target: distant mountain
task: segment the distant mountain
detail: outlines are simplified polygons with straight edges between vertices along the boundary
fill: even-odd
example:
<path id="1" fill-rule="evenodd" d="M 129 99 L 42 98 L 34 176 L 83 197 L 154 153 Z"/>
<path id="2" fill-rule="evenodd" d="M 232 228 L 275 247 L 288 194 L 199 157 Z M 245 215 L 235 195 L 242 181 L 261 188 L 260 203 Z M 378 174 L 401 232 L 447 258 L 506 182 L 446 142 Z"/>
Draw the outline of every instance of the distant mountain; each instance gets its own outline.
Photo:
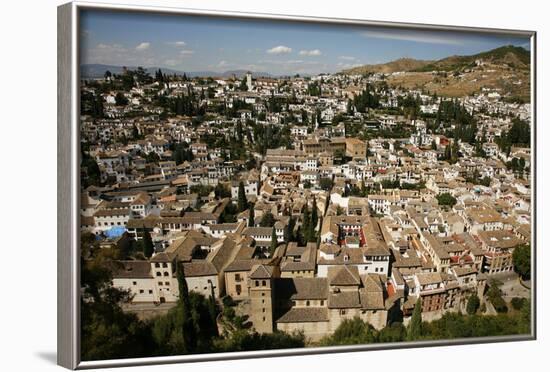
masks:
<path id="1" fill-rule="evenodd" d="M 240 78 L 244 76 L 248 71 L 246 70 L 231 70 L 222 72 L 208 71 L 182 71 L 160 67 L 146 67 L 144 68 L 149 74 L 154 75 L 155 71 L 160 68 L 162 72 L 168 75 L 183 75 L 184 73 L 189 77 L 223 77 L 225 78 L 233 76 Z M 114 74 L 121 74 L 123 70 L 123 66 L 100 64 L 83 64 L 80 69 L 81 71 L 81 77 L 91 79 L 103 77 L 106 71 L 109 71 Z M 257 72 L 251 71 L 253 77 L 271 77 L 272 75 L 266 72 Z M 133 70 L 137 69 L 137 66 L 127 66 L 128 70 Z"/>
<path id="2" fill-rule="evenodd" d="M 435 61 L 423 60 L 419 60 L 408 58 L 403 58 L 381 64 L 365 65 L 343 70 L 342 73 L 351 74 L 377 73 L 410 72 L 451 71 L 456 71 L 474 65 L 476 60 L 482 60 L 493 64 L 502 65 L 506 65 L 513 68 L 524 69 L 528 69 L 530 62 L 530 52 L 522 47 L 509 45 L 494 49 L 489 51 L 467 56 L 451 56 Z"/>

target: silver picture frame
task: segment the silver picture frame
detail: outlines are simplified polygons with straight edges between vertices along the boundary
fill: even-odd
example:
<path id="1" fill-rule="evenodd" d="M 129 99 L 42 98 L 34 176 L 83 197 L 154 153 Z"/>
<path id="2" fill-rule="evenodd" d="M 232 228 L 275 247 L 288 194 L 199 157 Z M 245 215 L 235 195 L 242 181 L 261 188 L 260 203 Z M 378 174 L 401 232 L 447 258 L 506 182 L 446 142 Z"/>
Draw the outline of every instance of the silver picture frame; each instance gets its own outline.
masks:
<path id="1" fill-rule="evenodd" d="M 536 111 L 536 31 L 497 29 L 445 25 L 384 22 L 368 20 L 329 18 L 273 14 L 253 13 L 145 6 L 134 6 L 75 1 L 59 6 L 57 10 L 58 52 L 58 98 L 57 211 L 57 364 L 69 369 L 85 369 L 94 368 L 227 360 L 236 359 L 335 353 L 386 349 L 394 349 L 535 340 L 537 336 L 536 290 L 537 239 L 536 228 L 537 221 L 536 200 L 537 171 L 536 156 L 536 132 L 537 128 Z M 80 180 L 79 97 L 80 79 L 79 56 L 79 15 L 81 11 L 90 9 L 157 14 L 184 15 L 202 15 L 206 16 L 245 19 L 266 19 L 274 21 L 299 22 L 327 24 L 387 27 L 403 29 L 486 33 L 529 37 L 531 45 L 531 93 L 532 143 L 531 162 L 534 166 L 532 172 L 532 240 L 531 335 L 470 338 L 436 341 L 422 341 L 363 345 L 223 353 L 93 361 L 80 361 L 80 261 L 79 250 Z"/>

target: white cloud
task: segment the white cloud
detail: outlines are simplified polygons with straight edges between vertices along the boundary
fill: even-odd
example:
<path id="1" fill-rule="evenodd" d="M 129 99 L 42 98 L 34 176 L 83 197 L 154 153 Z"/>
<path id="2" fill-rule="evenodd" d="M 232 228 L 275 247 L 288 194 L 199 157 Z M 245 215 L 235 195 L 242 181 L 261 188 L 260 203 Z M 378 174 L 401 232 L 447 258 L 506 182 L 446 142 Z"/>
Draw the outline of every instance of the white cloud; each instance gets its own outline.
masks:
<path id="1" fill-rule="evenodd" d="M 463 40 L 459 39 L 454 35 L 441 33 L 437 33 L 427 31 L 399 30 L 395 31 L 391 30 L 385 31 L 369 31 L 361 32 L 361 35 L 368 38 L 372 38 L 394 40 L 408 41 L 420 43 L 436 44 L 459 45 L 463 45 Z"/>
<path id="2" fill-rule="evenodd" d="M 191 55 L 194 54 L 194 51 L 192 50 L 182 50 L 181 49 L 180 54 L 185 56 L 187 55 Z"/>
<path id="3" fill-rule="evenodd" d="M 287 54 L 292 52 L 292 48 L 286 46 L 280 45 L 267 50 L 266 52 L 270 54 Z"/>
<path id="4" fill-rule="evenodd" d="M 139 51 L 143 51 L 149 49 L 149 48 L 151 44 L 148 42 L 143 42 L 138 45 L 137 45 L 135 49 Z"/>
<path id="5" fill-rule="evenodd" d="M 93 63 L 110 64 L 124 66 L 153 66 L 162 62 L 147 50 L 138 50 L 134 47 L 130 48 L 124 46 L 120 44 L 116 44 L 98 43 L 95 47 L 89 48 L 85 48 L 82 54 L 82 59 L 83 63 Z"/>
<path id="6" fill-rule="evenodd" d="M 312 50 L 302 50 L 298 53 L 301 55 L 308 56 L 319 56 L 322 54 L 320 50 L 318 49 L 314 49 Z"/>
<path id="7" fill-rule="evenodd" d="M 352 56 L 339 56 L 339 59 L 350 61 L 354 61 L 356 58 Z"/>
<path id="8" fill-rule="evenodd" d="M 166 42 L 166 44 L 179 47 L 182 47 L 186 45 L 186 42 L 182 41 L 173 41 L 169 42 Z"/>

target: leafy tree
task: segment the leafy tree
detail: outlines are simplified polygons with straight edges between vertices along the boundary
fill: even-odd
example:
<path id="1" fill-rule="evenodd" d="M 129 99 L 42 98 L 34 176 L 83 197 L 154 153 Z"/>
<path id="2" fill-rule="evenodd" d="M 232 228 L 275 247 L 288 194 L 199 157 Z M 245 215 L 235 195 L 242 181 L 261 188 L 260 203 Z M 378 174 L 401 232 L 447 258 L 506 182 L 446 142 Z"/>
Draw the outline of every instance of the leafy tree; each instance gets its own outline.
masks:
<path id="1" fill-rule="evenodd" d="M 238 212 L 237 208 L 234 204 L 230 203 L 228 203 L 222 212 L 220 216 L 220 223 L 233 223 L 237 221 L 236 214 L 237 216 Z"/>
<path id="2" fill-rule="evenodd" d="M 324 190 L 325 191 L 329 191 L 331 190 L 333 186 L 333 182 L 331 178 L 325 177 L 324 177 L 320 179 L 320 188 Z"/>
<path id="3" fill-rule="evenodd" d="M 157 163 L 160 161 L 160 157 L 156 152 L 152 151 L 148 153 L 147 153 L 145 157 L 146 162 L 149 163 Z"/>
<path id="4" fill-rule="evenodd" d="M 472 315 L 476 313 L 480 306 L 480 301 L 478 296 L 474 293 L 468 298 L 467 307 L 466 309 L 468 314 Z"/>
<path id="5" fill-rule="evenodd" d="M 180 302 L 166 314 L 155 317 L 151 322 L 152 336 L 155 345 L 155 349 L 150 352 L 149 355 L 178 355 L 192 353 L 199 353 L 215 351 L 213 344 L 218 336 L 217 330 L 216 319 L 218 311 L 217 306 L 211 297 L 208 299 L 201 294 L 192 291 L 188 292 L 189 304 L 189 310 L 188 314 L 191 320 L 184 321 L 182 310 L 182 303 Z M 194 339 L 189 341 L 189 336 L 184 333 L 186 328 L 193 334 Z M 191 345 L 192 349 L 188 349 Z"/>
<path id="6" fill-rule="evenodd" d="M 190 189 L 191 193 L 195 193 L 198 194 L 199 197 L 205 197 L 209 195 L 212 192 L 213 188 L 212 186 L 198 184 L 190 187 Z"/>
<path id="7" fill-rule="evenodd" d="M 498 313 L 504 313 L 508 311 L 507 305 L 502 296 L 502 292 L 499 287 L 501 283 L 496 280 L 491 280 L 489 284 L 489 288 L 487 292 L 487 297 Z"/>
<path id="8" fill-rule="evenodd" d="M 297 332 L 290 334 L 284 332 L 278 331 L 271 333 L 264 333 L 260 334 L 256 332 L 251 332 L 242 329 L 236 331 L 229 337 L 217 341 L 215 345 L 215 350 L 219 352 L 228 352 L 254 350 L 272 350 L 290 348 L 303 348 L 305 345 L 305 338 L 303 333 Z"/>
<path id="9" fill-rule="evenodd" d="M 407 330 L 404 325 L 400 322 L 395 322 L 385 327 L 379 332 L 378 337 L 378 342 L 400 342 L 405 340 L 407 335 Z"/>
<path id="10" fill-rule="evenodd" d="M 513 299 L 512 297 L 511 303 L 512 307 L 516 310 L 521 310 L 524 304 L 527 300 L 525 298 L 515 297 Z"/>
<path id="11" fill-rule="evenodd" d="M 530 333 L 531 329 L 531 301 L 528 299 L 524 301 L 520 310 L 519 327 L 519 333 Z"/>
<path id="12" fill-rule="evenodd" d="M 320 345 L 338 345 L 361 344 L 366 344 L 376 342 L 376 330 L 369 324 L 363 321 L 359 317 L 355 317 L 352 319 L 345 319 L 331 336 L 325 337 L 320 341 Z"/>
<path id="13" fill-rule="evenodd" d="M 123 312 L 120 304 L 131 300 L 132 296 L 130 292 L 121 290 L 112 286 L 112 269 L 116 267 L 112 261 L 105 256 L 104 250 L 99 248 L 93 236 L 87 236 L 83 234 L 81 245 L 81 327 L 80 331 L 82 356 L 82 360 L 93 360 L 127 358 L 141 357 L 148 356 L 152 345 L 150 331 L 146 324 L 140 321 L 136 315 Z"/>
<path id="14" fill-rule="evenodd" d="M 353 104 L 357 111 L 363 113 L 367 112 L 371 108 L 373 109 L 378 108 L 380 104 L 380 100 L 379 96 L 375 91 L 372 85 L 368 84 L 365 89 L 360 94 L 355 96 L 353 100 Z"/>
<path id="15" fill-rule="evenodd" d="M 217 199 L 221 199 L 231 197 L 231 193 L 227 186 L 221 183 L 219 183 L 215 186 L 214 190 L 215 196 Z"/>
<path id="16" fill-rule="evenodd" d="M 416 302 L 410 322 L 408 326 L 407 333 L 407 340 L 410 341 L 418 340 L 422 335 L 422 319 L 421 298 L 418 298 L 417 302 Z"/>
<path id="17" fill-rule="evenodd" d="M 172 152 L 172 160 L 176 162 L 176 165 L 179 165 L 186 161 L 191 161 L 195 158 L 187 143 L 183 142 L 176 145 L 175 146 Z"/>
<path id="18" fill-rule="evenodd" d="M 530 313 L 526 312 L 522 318 L 521 314 L 511 315 L 506 314 L 490 315 L 464 315 L 457 313 L 445 313 L 441 319 L 427 323 L 423 323 L 423 339 L 437 340 L 440 339 L 449 339 L 471 337 L 481 337 L 507 335 L 522 334 L 528 333 L 530 329 Z"/>
<path id="19" fill-rule="evenodd" d="M 129 103 L 127 98 L 126 98 L 122 92 L 118 92 L 115 96 L 115 104 L 118 106 L 125 106 Z"/>
<path id="20" fill-rule="evenodd" d="M 438 201 L 439 205 L 446 206 L 450 206 L 450 207 L 454 206 L 457 202 L 456 198 L 454 198 L 451 194 L 447 193 L 443 193 L 436 196 L 436 197 Z"/>
<path id="21" fill-rule="evenodd" d="M 260 227 L 273 227 L 275 223 L 275 219 L 272 213 L 268 211 L 269 212 L 264 213 L 260 221 Z"/>
<path id="22" fill-rule="evenodd" d="M 530 245 L 520 245 L 514 249 L 512 256 L 515 271 L 524 279 L 530 279 L 531 263 L 530 255 L 531 253 L 531 249 Z"/>
<path id="23" fill-rule="evenodd" d="M 86 171 L 87 178 L 83 178 L 83 187 L 85 188 L 91 185 L 100 186 L 101 184 L 101 172 L 99 167 L 97 163 L 86 151 L 82 151 L 81 162 L 81 168 Z"/>
<path id="24" fill-rule="evenodd" d="M 239 212 L 241 212 L 247 209 L 247 204 L 248 204 L 245 192 L 244 184 L 243 181 L 240 181 L 238 187 L 238 193 L 237 204 Z"/>
<path id="25" fill-rule="evenodd" d="M 143 235 L 143 253 L 145 257 L 149 258 L 153 255 L 154 251 L 154 246 L 150 232 L 148 230 L 144 230 Z"/>

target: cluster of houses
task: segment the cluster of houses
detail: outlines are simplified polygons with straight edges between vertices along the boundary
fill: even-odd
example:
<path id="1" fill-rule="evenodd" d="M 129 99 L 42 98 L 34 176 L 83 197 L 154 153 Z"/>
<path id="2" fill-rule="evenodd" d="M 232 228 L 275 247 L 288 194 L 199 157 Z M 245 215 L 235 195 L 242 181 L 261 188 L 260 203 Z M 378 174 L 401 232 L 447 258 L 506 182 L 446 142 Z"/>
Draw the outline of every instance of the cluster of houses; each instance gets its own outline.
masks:
<path id="1" fill-rule="evenodd" d="M 528 170 L 521 175 L 505 166 L 513 158 L 523 159 L 525 170 L 530 168 L 530 149 L 513 147 L 509 153 L 502 152 L 494 141 L 512 125 L 509 119 L 479 115 L 480 131 L 485 131 L 484 157 L 477 157 L 469 144 L 458 143 L 462 155 L 454 165 L 440 158 L 454 140 L 427 130 L 426 122 L 389 114 L 349 112 L 349 100 L 363 91 L 365 85 L 378 77 L 370 77 L 338 75 L 285 79 L 246 78 L 246 90 L 237 91 L 229 79 L 173 81 L 123 92 L 131 99 L 126 107 L 116 107 L 111 93 L 104 94 L 106 115 L 102 120 L 82 117 L 82 138 L 89 156 L 97 163 L 100 183 L 81 190 L 81 230 L 96 235 L 103 246 L 123 249 L 150 234 L 155 247 L 152 256 L 120 260 L 113 274 L 113 285 L 131 291 L 135 303 L 174 303 L 178 298 L 176 267 L 181 264 L 190 290 L 219 299 L 228 296 L 241 303 L 257 332 L 302 330 L 313 341 L 333 332 L 344 319 L 358 316 L 380 330 L 399 315 L 407 319 L 420 297 L 424 315 L 462 310 L 470 293 L 477 293 L 482 299 L 488 279 L 495 274 L 513 271 L 512 254 L 517 246 L 531 243 L 531 193 Z M 249 168 L 244 160 L 228 160 L 226 149 L 212 147 L 201 140 L 206 135 L 233 137 L 237 122 L 289 126 L 292 142 L 289 148 L 268 148 L 264 155 L 253 151 L 250 138 L 243 143 L 257 164 Z M 189 117 L 159 118 L 160 110 L 149 102 L 149 89 L 176 96 L 190 89 L 212 92 L 202 99 L 208 106 L 242 100 L 253 107 L 234 119 L 214 112 L 197 128 Z M 347 133 L 348 123 L 330 123 L 339 113 L 373 130 L 405 125 L 411 133 L 407 138 L 365 138 Z M 528 105 L 511 105 L 484 93 L 463 99 L 465 105 L 488 107 L 524 117 L 529 113 Z M 293 95 L 297 100 L 280 112 L 269 112 L 266 99 Z M 381 96 L 384 107 L 397 108 L 402 91 L 388 88 Z M 415 91 L 423 102 L 422 112 L 436 113 L 439 100 Z M 244 196 L 252 207 L 239 210 L 228 223 L 226 218 Z M 184 143 L 188 158 L 176 162 L 174 146 Z M 457 203 L 440 204 L 437 197 L 448 193 Z M 490 178 L 488 186 L 472 182 L 473 175 Z M 319 85 L 323 94 L 314 96 L 308 94 L 310 84 Z M 314 239 L 297 238 L 307 229 L 313 229 Z M 143 114 L 125 116 L 138 105 Z M 290 124 L 284 122 L 289 113 L 295 120 Z M 228 192 L 221 195 L 214 190 L 219 186 Z M 89 169 L 84 169 L 83 180 L 90 178 Z M 315 211 L 316 221 L 305 215 Z"/>

